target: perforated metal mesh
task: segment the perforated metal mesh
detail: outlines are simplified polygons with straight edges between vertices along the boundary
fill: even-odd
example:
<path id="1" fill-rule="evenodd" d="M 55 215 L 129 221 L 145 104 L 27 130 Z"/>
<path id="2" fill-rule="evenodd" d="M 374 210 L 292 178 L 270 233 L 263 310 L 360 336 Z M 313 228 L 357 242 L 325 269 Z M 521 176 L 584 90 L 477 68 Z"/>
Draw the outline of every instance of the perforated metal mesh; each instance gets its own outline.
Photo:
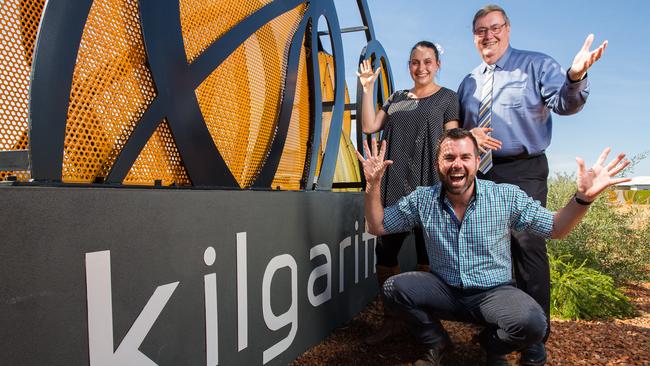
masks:
<path id="1" fill-rule="evenodd" d="M 333 183 L 344 182 L 348 183 L 355 182 L 361 182 L 361 179 L 354 147 L 351 140 L 351 111 L 345 111 L 343 115 L 342 129 L 339 144 L 339 148 L 336 166 L 333 179 Z M 321 80 L 321 89 L 323 102 L 332 102 L 334 99 L 335 73 L 333 56 L 323 52 L 319 52 L 319 61 Z M 323 155 L 331 125 L 332 112 L 323 112 L 322 126 L 323 126 L 320 150 L 318 159 L 317 172 L 320 172 Z M 359 191 L 361 188 L 347 188 L 345 189 L 334 189 L 334 191 Z M 348 91 L 346 86 L 345 91 L 345 101 L 346 105 L 350 101 Z"/>
<path id="2" fill-rule="evenodd" d="M 247 0 L 243 1 L 205 0 L 181 0 L 179 3 L 180 8 L 182 32 L 185 45 L 185 49 L 187 58 L 190 63 L 196 59 L 208 46 L 238 23 L 265 5 L 271 2 L 271 0 Z"/>
<path id="3" fill-rule="evenodd" d="M 298 190 L 302 188 L 301 183 L 304 173 L 305 164 L 307 157 L 307 147 L 310 130 L 310 117 L 309 88 L 306 63 L 306 54 L 304 46 L 301 50 L 299 67 L 297 77 L 296 91 L 290 123 L 281 158 L 272 186 L 277 189 L 288 190 Z"/>
<path id="4" fill-rule="evenodd" d="M 276 18 L 258 30 L 229 56 L 199 87 L 196 92 L 199 105 L 214 142 L 240 187 L 245 188 L 250 186 L 262 166 L 275 131 L 277 116 L 284 84 L 287 56 L 291 38 L 305 10 L 305 4 Z M 203 27 L 197 26 L 198 22 L 193 22 L 195 29 L 183 30 L 188 33 L 202 32 Z M 215 22 L 210 19 L 203 19 L 207 25 Z"/>
<path id="5" fill-rule="evenodd" d="M 381 59 L 381 74 L 382 78 L 381 79 L 382 81 L 381 86 L 383 90 L 383 93 L 387 99 L 390 94 L 388 80 L 388 75 L 386 71 L 387 69 L 384 59 Z M 378 108 L 381 108 L 381 105 L 378 105 Z"/>
<path id="6" fill-rule="evenodd" d="M 45 0 L 20 1 L 16 0 L 1 0 L 0 5 L 0 150 L 16 150 L 27 149 L 29 145 L 28 134 L 28 94 L 32 62 L 36 36 Z M 0 171 L 0 180 L 4 180 L 9 175 L 16 175 L 18 180 L 25 181 L 30 178 L 30 171 Z"/>
<path id="7" fill-rule="evenodd" d="M 322 103 L 333 102 L 334 98 L 334 92 L 333 57 L 325 52 L 319 52 L 318 56 L 319 64 L 320 84 Z M 322 114 L 321 141 L 320 139 L 318 158 L 315 172 L 317 177 L 320 173 L 322 160 L 326 146 L 328 134 L 332 116 L 332 112 L 324 111 Z"/>
<path id="8" fill-rule="evenodd" d="M 351 136 L 351 111 L 345 111 L 343 119 L 343 125 L 339 147 L 335 172 L 334 174 L 333 181 L 335 183 L 343 182 L 344 183 L 360 183 L 361 179 L 358 161 L 356 155 L 356 148 L 352 142 L 353 136 Z M 340 188 L 338 189 L 333 189 L 333 191 L 361 191 L 361 188 Z M 347 88 L 345 89 L 345 104 L 349 103 L 350 100 Z"/>
<path id="9" fill-rule="evenodd" d="M 136 160 L 127 176 L 124 180 L 124 184 L 150 185 L 154 183 L 150 178 L 155 177 L 161 181 L 162 185 L 181 184 L 189 184 L 189 179 L 183 165 L 178 151 L 170 130 L 168 123 L 165 119 L 162 123 L 158 125 L 157 129 L 143 149 L 140 155 Z"/>
<path id="10" fill-rule="evenodd" d="M 74 70 L 66 126 L 62 172 L 63 182 L 92 183 L 106 177 L 141 117 L 156 96 L 155 87 L 147 63 L 140 26 L 137 0 L 94 0 L 85 25 Z M 291 39 L 307 7 L 303 4 L 267 23 L 247 40 L 211 75 L 196 90 L 197 98 L 212 138 L 241 188 L 249 187 L 266 159 L 274 135 L 284 86 L 287 58 Z M 4 150 L 28 149 L 28 92 L 34 43 L 45 0 L 0 0 L 0 47 L 0 148 Z M 189 62 L 195 60 L 208 46 L 242 20 L 271 1 L 227 1 L 180 0 L 182 32 Z M 310 132 L 310 108 L 305 49 L 301 51 L 295 99 L 286 140 L 273 186 L 280 189 L 300 189 L 304 172 Z M 164 184 L 191 184 L 176 147 L 168 125 L 165 120 L 155 131 L 124 180 L 124 184 L 151 184 L 158 179 Z M 29 172 L 0 172 L 0 178 L 14 173 L 24 180 L 29 179 Z M 331 114 L 325 117 L 322 140 L 326 142 Z M 329 66 L 320 69 L 325 73 L 332 73 Z M 346 112 L 347 126 L 349 130 L 349 112 Z M 333 96 L 332 83 L 328 96 Z M 323 74 L 323 81 L 332 76 Z"/>
<path id="11" fill-rule="evenodd" d="M 62 178 L 64 182 L 92 182 L 97 178 L 105 177 L 144 112 L 156 95 L 150 72 L 146 64 L 146 59 L 138 17 L 137 1 L 117 0 L 96 0 L 91 7 L 82 37 L 73 77 L 65 136 Z M 159 177 L 140 177 L 151 182 Z"/>
<path id="12" fill-rule="evenodd" d="M 63 181 L 87 183 L 106 176 L 136 125 L 156 94 L 151 75 L 146 63 L 146 59 L 140 26 L 137 0 L 96 0 L 91 8 L 82 38 L 73 78 L 66 131 L 62 176 Z M 123 183 L 152 184 L 159 178 L 165 184 L 190 184 L 179 156 L 177 149 L 164 149 L 165 144 L 151 141 L 170 141 L 168 125 L 157 129 L 138 159 L 140 163 L 133 166 Z M 140 165 L 144 160 L 154 165 L 145 168 Z M 151 146 L 159 146 L 159 151 Z"/>

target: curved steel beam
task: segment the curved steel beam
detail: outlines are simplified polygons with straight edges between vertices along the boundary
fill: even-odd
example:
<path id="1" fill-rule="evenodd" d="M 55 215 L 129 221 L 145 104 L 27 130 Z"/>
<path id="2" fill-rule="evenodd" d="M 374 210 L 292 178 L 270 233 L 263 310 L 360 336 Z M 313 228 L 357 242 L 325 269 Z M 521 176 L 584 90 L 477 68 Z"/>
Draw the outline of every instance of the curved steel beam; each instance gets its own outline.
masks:
<path id="1" fill-rule="evenodd" d="M 368 6 L 366 0 L 357 0 L 357 4 L 362 21 L 363 24 L 367 27 L 365 31 L 366 41 L 370 41 L 376 39 L 373 25 Z"/>
<path id="2" fill-rule="evenodd" d="M 332 55 L 334 60 L 335 78 L 335 90 L 334 103 L 327 140 L 324 151 L 321 168 L 318 179 L 317 190 L 331 190 L 339 149 L 345 103 L 345 83 L 343 47 L 337 13 L 332 1 L 318 1 L 320 9 L 316 9 L 326 20 L 329 30 L 329 35 L 332 47 Z M 320 107 L 322 116 L 322 98 L 316 101 L 316 106 Z M 318 38 L 317 29 L 313 29 L 314 36 Z"/>
<path id="3" fill-rule="evenodd" d="M 29 93 L 29 131 L 32 178 L 36 181 L 52 182 L 61 181 L 66 124 L 73 74 L 85 23 L 93 0 L 60 0 L 46 2 L 37 37 L 33 59 L 31 81 Z"/>

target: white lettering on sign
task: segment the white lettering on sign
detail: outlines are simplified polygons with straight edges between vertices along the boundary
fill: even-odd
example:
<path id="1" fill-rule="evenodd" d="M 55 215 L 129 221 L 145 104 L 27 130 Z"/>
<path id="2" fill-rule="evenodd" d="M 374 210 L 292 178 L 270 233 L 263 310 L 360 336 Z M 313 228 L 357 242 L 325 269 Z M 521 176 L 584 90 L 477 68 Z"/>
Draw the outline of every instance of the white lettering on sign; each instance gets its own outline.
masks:
<path id="1" fill-rule="evenodd" d="M 297 265 L 293 257 L 288 254 L 284 254 L 272 258 L 264 272 L 262 290 L 262 306 L 264 321 L 269 329 L 275 331 L 282 328 L 287 325 L 291 325 L 290 331 L 286 338 L 280 341 L 263 352 L 263 364 L 265 364 L 286 350 L 291 344 L 297 332 L 298 326 L 297 291 Z M 289 267 L 291 276 L 291 305 L 287 311 L 279 315 L 275 315 L 271 307 L 271 283 L 274 275 L 280 268 Z"/>
<path id="2" fill-rule="evenodd" d="M 88 333 L 90 366 L 153 366 L 158 365 L 139 350 L 142 343 L 167 304 L 180 282 L 175 282 L 158 286 L 118 346 L 114 347 L 111 271 L 110 250 L 86 253 L 85 257 L 86 271 L 86 288 L 88 308 Z M 272 258 L 267 265 L 263 276 L 262 287 L 262 315 L 268 329 L 274 332 L 290 325 L 289 335 L 265 350 L 262 355 L 264 365 L 286 351 L 294 341 L 298 330 L 298 265 L 291 254 L 281 254 Z M 247 232 L 238 232 L 236 236 L 237 344 L 238 352 L 248 348 L 248 301 Z M 310 261 L 314 261 L 316 257 L 323 257 L 325 261 L 311 270 L 307 283 L 306 293 L 310 304 L 316 308 L 332 299 L 332 260 L 330 248 L 326 242 L 314 246 L 309 251 Z M 206 366 L 215 366 L 219 364 L 217 274 L 209 273 L 204 276 Z M 344 269 L 346 249 L 351 248 L 354 252 L 354 282 L 359 283 L 359 240 L 364 244 L 364 278 L 368 278 L 369 270 L 370 250 L 374 255 L 375 236 L 365 233 L 358 233 L 358 223 L 355 223 L 355 234 L 345 238 L 338 244 L 339 258 L 339 293 L 344 292 L 345 274 Z M 289 308 L 276 315 L 271 306 L 271 287 L 275 273 L 281 270 L 288 270 L 290 274 L 290 283 L 291 295 Z M 207 247 L 202 258 L 207 266 L 215 265 L 216 253 L 214 247 Z M 325 276 L 325 288 L 317 295 L 315 286 L 316 280 Z"/>
<path id="3" fill-rule="evenodd" d="M 345 282 L 345 249 L 351 246 L 352 240 L 354 236 L 350 236 L 343 239 L 339 244 L 339 293 L 343 292 L 345 288 L 344 284 Z"/>
<path id="4" fill-rule="evenodd" d="M 218 336 L 217 297 L 217 288 L 216 273 L 212 273 L 204 275 L 205 310 L 206 336 L 206 366 L 214 366 L 218 365 Z M 216 252 L 213 247 L 208 247 L 204 254 L 204 261 L 206 265 L 211 266 L 213 265 L 216 259 Z"/>
<path id="5" fill-rule="evenodd" d="M 248 346 L 248 320 L 247 313 L 248 309 L 247 284 L 247 241 L 245 232 L 237 233 L 236 245 L 237 249 L 237 297 L 238 341 L 238 351 L 241 351 Z"/>
<path id="6" fill-rule="evenodd" d="M 157 287 L 153 294 L 115 351 L 113 353 L 113 320 L 110 257 L 110 251 L 86 253 L 86 270 L 88 318 L 89 352 L 90 366 L 116 366 L 120 365 L 143 366 L 157 365 L 152 360 L 139 351 L 139 347 L 160 314 L 179 283 L 175 282 Z"/>
<path id="7" fill-rule="evenodd" d="M 331 299 L 331 278 L 332 274 L 331 269 L 331 254 L 328 245 L 324 243 L 314 246 L 310 251 L 310 260 L 322 255 L 327 259 L 325 263 L 313 269 L 309 276 L 307 290 L 308 298 L 312 306 L 316 307 Z M 314 286 L 316 279 L 323 276 L 326 276 L 326 287 L 320 295 L 315 295 Z"/>

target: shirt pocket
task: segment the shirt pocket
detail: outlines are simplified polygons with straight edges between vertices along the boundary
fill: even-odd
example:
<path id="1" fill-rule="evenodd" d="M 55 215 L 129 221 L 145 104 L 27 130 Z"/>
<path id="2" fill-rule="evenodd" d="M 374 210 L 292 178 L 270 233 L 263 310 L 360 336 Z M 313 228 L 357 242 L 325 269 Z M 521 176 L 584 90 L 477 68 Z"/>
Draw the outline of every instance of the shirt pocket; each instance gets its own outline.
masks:
<path id="1" fill-rule="evenodd" d="M 493 91 L 497 93 L 497 97 L 496 103 L 505 108 L 521 108 L 526 85 L 526 80 L 520 81 L 512 80 L 506 82 L 501 88 Z"/>

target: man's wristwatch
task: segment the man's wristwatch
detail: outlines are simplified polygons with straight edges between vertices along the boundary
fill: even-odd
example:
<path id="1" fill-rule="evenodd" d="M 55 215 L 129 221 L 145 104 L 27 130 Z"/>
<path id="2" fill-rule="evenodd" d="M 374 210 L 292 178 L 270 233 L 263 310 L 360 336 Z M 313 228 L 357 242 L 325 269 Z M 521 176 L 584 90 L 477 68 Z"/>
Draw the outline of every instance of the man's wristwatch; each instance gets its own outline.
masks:
<path id="1" fill-rule="evenodd" d="M 576 193 L 573 198 L 574 198 L 575 202 L 580 205 L 587 206 L 591 205 L 594 202 L 592 201 L 586 201 L 579 198 Z"/>

